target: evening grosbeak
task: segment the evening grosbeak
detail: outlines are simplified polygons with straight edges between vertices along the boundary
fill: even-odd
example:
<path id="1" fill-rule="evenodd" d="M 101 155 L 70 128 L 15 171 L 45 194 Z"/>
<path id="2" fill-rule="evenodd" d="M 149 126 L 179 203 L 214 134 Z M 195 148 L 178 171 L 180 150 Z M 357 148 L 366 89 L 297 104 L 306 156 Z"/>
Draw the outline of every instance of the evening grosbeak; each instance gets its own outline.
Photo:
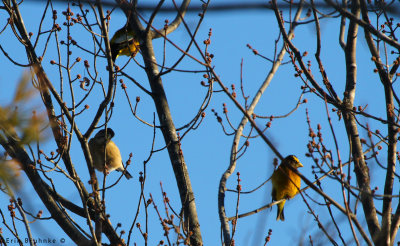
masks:
<path id="1" fill-rule="evenodd" d="M 106 134 L 106 129 L 99 130 L 94 137 L 90 139 L 89 143 L 89 147 L 93 162 L 94 168 L 103 173 L 104 169 L 108 172 L 115 170 L 123 172 L 126 178 L 129 179 L 133 176 L 124 168 L 119 148 L 116 145 L 111 139 L 115 134 L 111 128 L 107 128 L 107 137 Z"/>
<path id="2" fill-rule="evenodd" d="M 294 197 L 299 191 L 301 183 L 301 179 L 298 175 L 288 168 L 289 165 L 296 169 L 303 166 L 297 157 L 293 155 L 289 155 L 283 160 L 278 168 L 274 172 L 271 178 L 272 184 L 272 201 L 278 201 L 282 199 L 290 199 Z M 276 220 L 280 220 L 285 221 L 284 214 L 284 205 L 286 201 L 285 200 L 278 204 L 277 205 L 277 216 Z"/>

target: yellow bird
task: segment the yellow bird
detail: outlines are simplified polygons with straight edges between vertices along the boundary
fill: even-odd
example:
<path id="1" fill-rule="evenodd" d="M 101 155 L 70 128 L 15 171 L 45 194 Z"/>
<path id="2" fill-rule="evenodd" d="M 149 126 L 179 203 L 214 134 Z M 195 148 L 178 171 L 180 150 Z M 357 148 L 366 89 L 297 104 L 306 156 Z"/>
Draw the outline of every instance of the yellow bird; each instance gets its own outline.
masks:
<path id="1" fill-rule="evenodd" d="M 299 191 L 301 183 L 301 178 L 295 173 L 288 168 L 289 165 L 296 169 L 303 166 L 297 157 L 293 155 L 289 155 L 284 159 L 280 165 L 274 172 L 271 178 L 272 184 L 272 201 L 278 201 L 282 199 L 290 199 L 294 197 Z M 285 200 L 278 204 L 277 205 L 277 216 L 276 220 L 280 220 L 285 221 L 284 214 L 284 205 L 286 201 Z"/>
<path id="2" fill-rule="evenodd" d="M 107 128 L 107 137 L 104 129 L 99 131 L 89 142 L 89 149 L 92 157 L 93 163 L 94 168 L 101 172 L 105 169 L 109 172 L 115 170 L 123 172 L 126 178 L 129 179 L 133 176 L 124 168 L 119 148 L 116 145 L 111 139 L 115 134 L 111 128 Z"/>
<path id="3" fill-rule="evenodd" d="M 132 30 L 128 29 L 130 28 L 125 26 L 124 27 L 118 30 L 114 35 L 110 41 L 110 44 L 112 56 L 113 61 L 115 61 L 117 57 L 122 55 L 134 57 L 137 53 L 139 50 L 139 43 L 135 34 Z"/>

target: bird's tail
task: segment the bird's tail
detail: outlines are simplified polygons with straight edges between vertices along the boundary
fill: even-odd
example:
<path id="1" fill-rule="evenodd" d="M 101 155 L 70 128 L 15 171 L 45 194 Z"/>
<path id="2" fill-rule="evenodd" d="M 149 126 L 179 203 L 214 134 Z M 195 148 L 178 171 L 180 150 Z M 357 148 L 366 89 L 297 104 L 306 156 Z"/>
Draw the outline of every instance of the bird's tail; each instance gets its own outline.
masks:
<path id="1" fill-rule="evenodd" d="M 133 177 L 125 168 L 124 174 L 127 179 L 131 179 Z"/>
<path id="2" fill-rule="evenodd" d="M 284 215 L 284 205 L 286 201 L 285 200 L 283 201 L 277 205 L 277 216 L 276 220 L 279 221 L 279 220 L 283 221 L 285 220 Z"/>

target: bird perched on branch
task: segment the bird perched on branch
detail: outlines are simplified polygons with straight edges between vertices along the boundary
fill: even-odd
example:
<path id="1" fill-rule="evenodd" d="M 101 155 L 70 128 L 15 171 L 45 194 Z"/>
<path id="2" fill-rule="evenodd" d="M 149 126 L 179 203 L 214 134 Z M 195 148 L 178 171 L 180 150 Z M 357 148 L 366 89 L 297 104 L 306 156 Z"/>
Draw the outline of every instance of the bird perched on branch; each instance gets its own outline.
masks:
<path id="1" fill-rule="evenodd" d="M 99 171 L 103 173 L 104 169 L 109 172 L 115 170 L 123 172 L 126 178 L 129 179 L 133 176 L 124 168 L 119 148 L 116 145 L 111 139 L 115 134 L 111 128 L 107 128 L 107 132 L 105 129 L 98 131 L 96 135 L 89 141 L 89 147 L 93 162 L 93 166 Z"/>
<path id="2" fill-rule="evenodd" d="M 298 158 L 293 155 L 289 155 L 283 160 L 278 168 L 274 172 L 271 178 L 272 184 L 272 201 L 278 201 L 282 199 L 290 199 L 294 197 L 299 191 L 301 183 L 301 179 L 294 171 L 290 170 L 288 166 L 295 168 L 303 167 Z M 285 221 L 284 214 L 284 205 L 286 201 L 285 200 L 278 204 L 277 205 L 277 216 L 276 220 L 280 220 Z"/>
<path id="3" fill-rule="evenodd" d="M 118 30 L 111 39 L 110 44 L 112 56 L 112 60 L 115 61 L 117 57 L 122 55 L 134 57 L 137 53 L 139 50 L 139 43 L 135 34 L 135 33 L 126 26 L 124 26 L 124 27 Z"/>

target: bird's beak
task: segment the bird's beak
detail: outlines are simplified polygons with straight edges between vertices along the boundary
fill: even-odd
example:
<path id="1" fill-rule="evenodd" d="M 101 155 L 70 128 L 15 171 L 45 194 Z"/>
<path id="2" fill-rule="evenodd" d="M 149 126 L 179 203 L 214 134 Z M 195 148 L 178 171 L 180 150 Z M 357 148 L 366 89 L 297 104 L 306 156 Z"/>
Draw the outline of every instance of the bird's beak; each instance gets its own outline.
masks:
<path id="1" fill-rule="evenodd" d="M 300 167 L 304 167 L 303 166 L 299 161 L 297 164 L 298 169 Z"/>

